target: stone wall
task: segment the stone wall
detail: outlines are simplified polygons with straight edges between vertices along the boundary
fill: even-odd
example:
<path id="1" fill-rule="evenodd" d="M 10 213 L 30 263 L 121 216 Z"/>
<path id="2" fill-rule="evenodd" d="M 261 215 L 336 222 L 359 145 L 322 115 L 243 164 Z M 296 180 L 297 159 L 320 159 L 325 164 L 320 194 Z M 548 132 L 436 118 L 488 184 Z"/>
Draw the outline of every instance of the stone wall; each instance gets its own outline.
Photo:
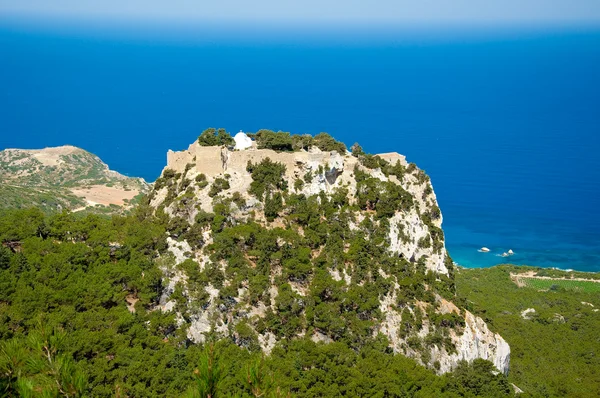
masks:
<path id="1" fill-rule="evenodd" d="M 240 171 L 245 170 L 248 162 L 258 163 L 264 159 L 269 157 L 272 161 L 283 163 L 286 167 L 286 173 L 288 178 L 294 177 L 294 170 L 300 164 L 331 164 L 332 156 L 337 156 L 327 152 L 278 152 L 268 149 L 255 149 L 251 148 L 243 151 L 232 151 L 226 148 L 217 149 L 214 147 L 200 146 L 197 142 L 189 146 L 187 150 L 176 152 L 169 150 L 167 154 L 167 168 L 171 169 L 177 172 L 183 172 L 187 164 L 191 163 L 195 164 L 197 173 L 203 173 L 208 177 L 214 177 L 220 174 L 227 173 L 228 169 Z M 395 154 L 403 159 L 403 156 Z"/>

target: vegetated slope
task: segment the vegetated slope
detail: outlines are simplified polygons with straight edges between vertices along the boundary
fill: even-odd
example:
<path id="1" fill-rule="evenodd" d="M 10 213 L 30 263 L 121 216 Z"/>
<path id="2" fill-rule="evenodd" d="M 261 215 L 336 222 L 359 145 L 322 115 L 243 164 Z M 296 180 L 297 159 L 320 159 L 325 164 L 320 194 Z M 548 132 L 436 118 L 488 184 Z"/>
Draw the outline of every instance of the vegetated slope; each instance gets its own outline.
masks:
<path id="1" fill-rule="evenodd" d="M 355 144 L 352 154 L 345 151 L 345 146 L 327 135 L 297 136 L 264 130 L 252 136 L 256 139 L 254 147 L 242 151 L 234 150 L 225 131 L 207 130 L 187 151 L 168 153 L 168 164 L 149 196 L 149 203 L 167 226 L 170 257 L 164 256 L 163 270 L 166 288 L 160 302 L 162 311 L 174 311 L 192 341 L 202 343 L 208 338 L 232 337 L 241 347 L 259 348 L 268 353 L 280 342 L 298 338 L 309 338 L 317 342 L 342 342 L 357 350 L 382 335 L 387 339 L 391 350 L 409 356 L 441 373 L 449 371 L 461 360 L 488 359 L 502 372 L 508 372 L 510 349 L 502 337 L 490 331 L 484 321 L 452 303 L 454 296 L 453 264 L 445 249 L 441 214 L 428 176 L 398 153 L 368 156 Z"/>
<path id="2" fill-rule="evenodd" d="M 166 257 L 157 255 L 167 249 L 164 222 L 154 217 L 146 206 L 139 206 L 130 216 L 103 217 L 93 214 L 55 213 L 49 216 L 36 209 L 0 211 L 0 383 L 0 395 L 4 397 L 43 396 L 103 397 L 112 396 L 145 397 L 178 397 L 189 389 L 189 396 L 198 397 L 203 376 L 206 372 L 206 349 L 213 353 L 213 378 L 218 381 L 217 396 L 228 397 L 434 397 L 511 396 L 511 388 L 505 376 L 497 372 L 490 361 L 460 362 L 455 370 L 440 376 L 401 355 L 392 355 L 388 339 L 380 335 L 359 349 L 343 341 L 330 343 L 316 342 L 307 337 L 280 341 L 266 358 L 256 344 L 240 348 L 238 337 L 231 335 L 204 346 L 191 343 L 175 313 L 155 310 L 166 288 L 162 283 L 162 271 Z"/>
<path id="3" fill-rule="evenodd" d="M 7 149 L 0 152 L 0 208 L 17 208 L 38 207 L 44 211 L 69 210 L 91 210 L 105 212 L 113 212 L 128 209 L 148 190 L 149 186 L 143 179 L 127 177 L 111 170 L 96 156 L 72 145 L 38 150 Z"/>
<path id="4" fill-rule="evenodd" d="M 532 396 L 571 397 L 597 397 L 600 391 L 600 342 L 598 332 L 600 328 L 600 297 L 597 291 L 590 291 L 574 286 L 573 278 L 597 279 L 599 275 L 527 267 L 504 265 L 486 269 L 459 269 L 456 273 L 457 290 L 461 301 L 467 308 L 484 319 L 506 338 L 511 347 L 511 369 L 508 379 Z M 525 286 L 521 287 L 511 279 L 511 274 L 529 274 L 532 270 L 539 276 L 563 278 L 572 282 L 564 287 L 559 283 L 551 285 L 545 290 Z"/>

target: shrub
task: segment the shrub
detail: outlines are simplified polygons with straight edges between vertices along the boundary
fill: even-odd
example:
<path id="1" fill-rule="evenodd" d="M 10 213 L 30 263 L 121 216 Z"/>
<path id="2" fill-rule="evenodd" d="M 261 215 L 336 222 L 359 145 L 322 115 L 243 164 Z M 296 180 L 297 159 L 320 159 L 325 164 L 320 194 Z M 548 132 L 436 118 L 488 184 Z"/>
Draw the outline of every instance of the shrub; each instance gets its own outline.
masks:
<path id="1" fill-rule="evenodd" d="M 362 165 L 370 169 L 375 169 L 380 168 L 384 171 L 385 167 L 389 165 L 389 163 L 380 157 L 376 155 L 367 154 L 369 155 L 365 155 L 359 156 L 359 159 Z"/>
<path id="2" fill-rule="evenodd" d="M 224 190 L 226 190 L 230 188 L 230 184 L 229 183 L 226 179 L 220 178 L 216 178 L 208 194 L 211 198 L 215 196 Z"/>
<path id="3" fill-rule="evenodd" d="M 264 208 L 265 216 L 268 221 L 273 221 L 277 217 L 279 213 L 283 208 L 283 202 L 282 197 L 280 192 L 276 192 L 272 195 L 267 192 L 265 199 L 265 203 Z"/>
<path id="4" fill-rule="evenodd" d="M 311 171 L 309 171 L 305 173 L 304 177 L 303 177 L 305 182 L 309 184 L 311 183 L 313 179 L 313 175 Z"/>
<path id="5" fill-rule="evenodd" d="M 346 147 L 344 143 L 335 140 L 333 137 L 326 133 L 320 133 L 314 137 L 314 145 L 318 147 L 320 150 L 328 152 L 331 151 L 336 151 L 341 154 L 346 154 Z"/>
<path id="6" fill-rule="evenodd" d="M 358 157 L 361 155 L 364 155 L 364 152 L 361 146 L 357 143 L 356 143 L 352 145 L 351 150 L 353 156 Z"/>
<path id="7" fill-rule="evenodd" d="M 256 137 L 257 145 L 259 149 L 272 149 L 278 151 L 293 151 L 293 142 L 292 138 L 288 132 L 275 132 L 270 130 L 262 129 L 257 132 L 255 136 Z"/>
<path id="8" fill-rule="evenodd" d="M 197 175 L 195 179 L 196 182 L 198 187 L 201 189 L 206 188 L 204 187 L 208 186 L 208 182 L 206 178 L 205 174 L 201 173 L 202 174 Z"/>
<path id="9" fill-rule="evenodd" d="M 264 196 L 267 191 L 279 189 L 280 190 L 287 190 L 287 184 L 283 177 L 287 167 L 283 164 L 278 162 L 273 162 L 269 157 L 256 164 L 248 163 L 247 169 L 251 174 L 253 181 L 250 187 L 249 192 L 261 200 L 263 200 Z"/>
<path id="10" fill-rule="evenodd" d="M 239 192 L 234 192 L 231 198 L 232 202 L 236 204 L 239 209 L 240 207 L 240 209 L 246 206 L 246 201 L 243 197 Z"/>
<path id="11" fill-rule="evenodd" d="M 431 242 L 429 238 L 430 237 L 424 236 L 418 240 L 418 247 L 422 249 L 431 247 Z"/>
<path id="12" fill-rule="evenodd" d="M 197 214 L 195 218 L 195 222 L 200 225 L 203 226 L 207 226 L 211 224 L 215 217 L 215 213 L 208 213 L 204 211 L 200 210 Z"/>
<path id="13" fill-rule="evenodd" d="M 303 135 L 294 135 L 292 136 L 293 148 L 295 150 L 308 150 L 314 143 L 314 138 L 309 134 L 305 134 Z"/>

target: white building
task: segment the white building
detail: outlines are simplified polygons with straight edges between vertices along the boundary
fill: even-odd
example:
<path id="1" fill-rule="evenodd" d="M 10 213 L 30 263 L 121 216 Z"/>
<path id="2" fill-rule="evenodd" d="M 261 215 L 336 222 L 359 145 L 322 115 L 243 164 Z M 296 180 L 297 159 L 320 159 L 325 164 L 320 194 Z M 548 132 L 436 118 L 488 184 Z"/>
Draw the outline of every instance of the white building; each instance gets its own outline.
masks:
<path id="1" fill-rule="evenodd" d="M 242 131 L 239 131 L 234 137 L 235 144 L 235 148 L 233 149 L 240 150 L 244 150 L 249 148 L 252 147 L 253 143 L 252 139 Z"/>

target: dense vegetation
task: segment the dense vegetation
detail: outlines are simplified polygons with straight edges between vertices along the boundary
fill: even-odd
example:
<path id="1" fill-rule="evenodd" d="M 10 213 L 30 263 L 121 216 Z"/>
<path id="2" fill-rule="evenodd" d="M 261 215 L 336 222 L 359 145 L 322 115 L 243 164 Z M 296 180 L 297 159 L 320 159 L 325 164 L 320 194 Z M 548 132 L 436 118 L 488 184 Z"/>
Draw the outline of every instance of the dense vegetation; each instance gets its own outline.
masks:
<path id="1" fill-rule="evenodd" d="M 5 396 L 38 395 L 45 391 L 52 396 L 176 396 L 190 389 L 197 392 L 198 386 L 194 370 L 202 366 L 203 348 L 190 343 L 182 329 L 178 329 L 173 314 L 154 310 L 163 290 L 159 266 L 164 263 L 165 226 L 141 206 L 134 216 L 103 218 L 93 215 L 78 217 L 68 213 L 46 216 L 36 210 L 4 212 L 0 218 L 0 240 L 6 244 L 0 247 L 0 386 Z M 497 395 L 509 391 L 504 376 L 494 376 L 486 361 L 461 366 L 452 374 L 440 377 L 407 358 L 389 353 L 385 339 L 375 340 L 357 347 L 354 337 L 332 344 L 315 343 L 306 338 L 281 343 L 259 366 L 261 355 L 250 339 L 245 348 L 234 344 L 236 338 L 244 338 L 244 328 L 239 328 L 237 336 L 218 341 L 214 348 L 221 373 L 218 388 L 223 396 L 255 396 L 257 386 L 248 383 L 249 372 L 259 378 L 263 389 L 290 393 L 294 396 L 471 396 L 475 393 Z M 293 314 L 297 299 L 282 280 L 278 305 L 291 316 L 269 320 L 265 326 L 283 334 L 291 333 L 295 326 Z M 331 290 L 333 281 L 325 278 L 322 293 L 314 292 L 326 312 L 318 310 L 312 321 L 323 330 L 337 330 L 338 314 L 329 313 L 334 306 L 328 296 L 342 295 Z M 236 245 L 229 241 L 250 225 L 224 231 L 215 241 L 215 253 L 235 249 Z M 292 265 L 290 256 L 287 278 L 302 279 L 302 263 Z M 269 247 L 274 236 L 266 231 L 263 238 L 256 234 L 256 245 Z M 366 308 L 347 308 L 346 320 L 361 323 L 360 318 L 353 318 Z M 263 263 L 257 251 L 257 264 Z M 299 259 L 303 248 L 297 247 Z M 358 291 L 343 294 L 365 294 Z M 200 284 L 204 276 L 197 275 Z M 265 291 L 256 290 L 257 296 Z"/>
<path id="2" fill-rule="evenodd" d="M 313 146 L 325 152 L 336 151 L 341 154 L 346 154 L 346 147 L 344 143 L 337 141 L 327 133 L 320 133 L 313 137 L 309 134 L 305 134 L 301 135 L 297 134 L 292 135 L 288 132 L 275 132 L 271 130 L 263 129 L 255 133 L 248 133 L 248 135 L 256 140 L 259 149 L 272 149 L 278 151 L 289 151 L 308 150 Z"/>
<path id="3" fill-rule="evenodd" d="M 277 132 L 266 129 L 262 129 L 254 133 L 247 133 L 247 135 L 255 140 L 259 149 L 271 149 L 277 151 L 291 152 L 302 150 L 308 150 L 312 147 L 318 148 L 322 151 L 336 151 L 341 154 L 346 154 L 346 147 L 344 143 L 337 141 L 327 133 L 320 133 L 313 137 L 309 134 L 291 134 L 288 132 Z M 230 134 L 223 128 L 210 128 L 203 131 L 198 139 L 198 143 L 202 146 L 230 146 L 234 145 L 234 141 Z"/>
<path id="4" fill-rule="evenodd" d="M 600 298 L 596 291 L 566 289 L 555 283 L 542 292 L 538 287 L 519 287 L 510 279 L 510 273 L 518 273 L 535 269 L 539 274 L 556 277 L 566 277 L 573 276 L 598 278 L 598 274 L 589 274 L 566 272 L 527 267 L 499 266 L 488 269 L 461 269 L 456 278 L 459 297 L 469 309 L 480 316 L 505 338 L 511 347 L 511 368 L 509 379 L 531 396 L 550 397 L 597 397 L 600 390 L 600 363 L 599 346 L 600 316 L 596 309 L 600 308 Z M 524 318 L 520 313 L 529 308 L 533 308 L 535 312 Z"/>
<path id="5" fill-rule="evenodd" d="M 302 194 L 302 185 L 326 180 L 327 166 L 291 173 L 284 164 L 267 159 L 246 164 L 250 178 L 248 192 L 233 192 L 239 177 L 226 174 L 208 177 L 195 172 L 193 163 L 178 172 L 167 169 L 155 183 L 153 191 L 131 215 L 109 217 L 90 214 L 52 213 L 36 209 L 0 211 L 0 396 L 261 397 L 338 397 L 496 397 L 513 395 L 512 381 L 532 396 L 592 396 L 598 389 L 597 318 L 598 297 L 584 289 L 569 292 L 567 282 L 555 282 L 542 292 L 514 284 L 508 276 L 518 268 L 500 267 L 488 270 L 460 270 L 456 279 L 451 258 L 444 257 L 449 276 L 428 271 L 425 256 L 410 258 L 389 253 L 391 217 L 399 211 L 415 212 L 428 234 L 411 242 L 438 255 L 443 247 L 443 233 L 436 222 L 442 214 L 430 195 L 429 177 L 413 164 L 391 163 L 378 156 L 368 155 L 356 144 L 351 148 L 360 165 L 351 170 L 356 185 L 343 184 L 327 193 Z M 464 308 L 473 311 L 504 336 L 513 347 L 510 376 L 499 374 L 490 361 L 460 362 L 455 370 L 442 376 L 434 374 L 441 366 L 434 352 L 457 353 L 452 337 L 465 329 Z M 319 150 L 345 153 L 346 147 L 325 133 L 313 136 L 261 130 L 253 135 L 259 147 L 278 151 Z M 207 129 L 199 138 L 200 145 L 233 145 L 232 137 L 223 129 Z M 392 310 L 397 316 L 398 330 L 389 338 L 379 328 Z M 211 329 L 197 340 L 192 327 L 199 314 L 206 315 Z M 442 313 L 443 297 L 458 304 L 457 312 Z M 398 226 L 398 238 L 406 244 L 413 238 Z M 560 271 L 538 269 L 539 274 L 561 278 Z M 264 355 L 265 336 L 273 337 L 269 355 Z M 389 179 L 378 179 L 367 169 L 377 169 Z M 520 315 L 525 308 L 536 308 L 527 320 Z M 155 198 L 164 198 L 155 209 L 148 204 Z M 426 367 L 401 353 L 418 358 Z"/>

